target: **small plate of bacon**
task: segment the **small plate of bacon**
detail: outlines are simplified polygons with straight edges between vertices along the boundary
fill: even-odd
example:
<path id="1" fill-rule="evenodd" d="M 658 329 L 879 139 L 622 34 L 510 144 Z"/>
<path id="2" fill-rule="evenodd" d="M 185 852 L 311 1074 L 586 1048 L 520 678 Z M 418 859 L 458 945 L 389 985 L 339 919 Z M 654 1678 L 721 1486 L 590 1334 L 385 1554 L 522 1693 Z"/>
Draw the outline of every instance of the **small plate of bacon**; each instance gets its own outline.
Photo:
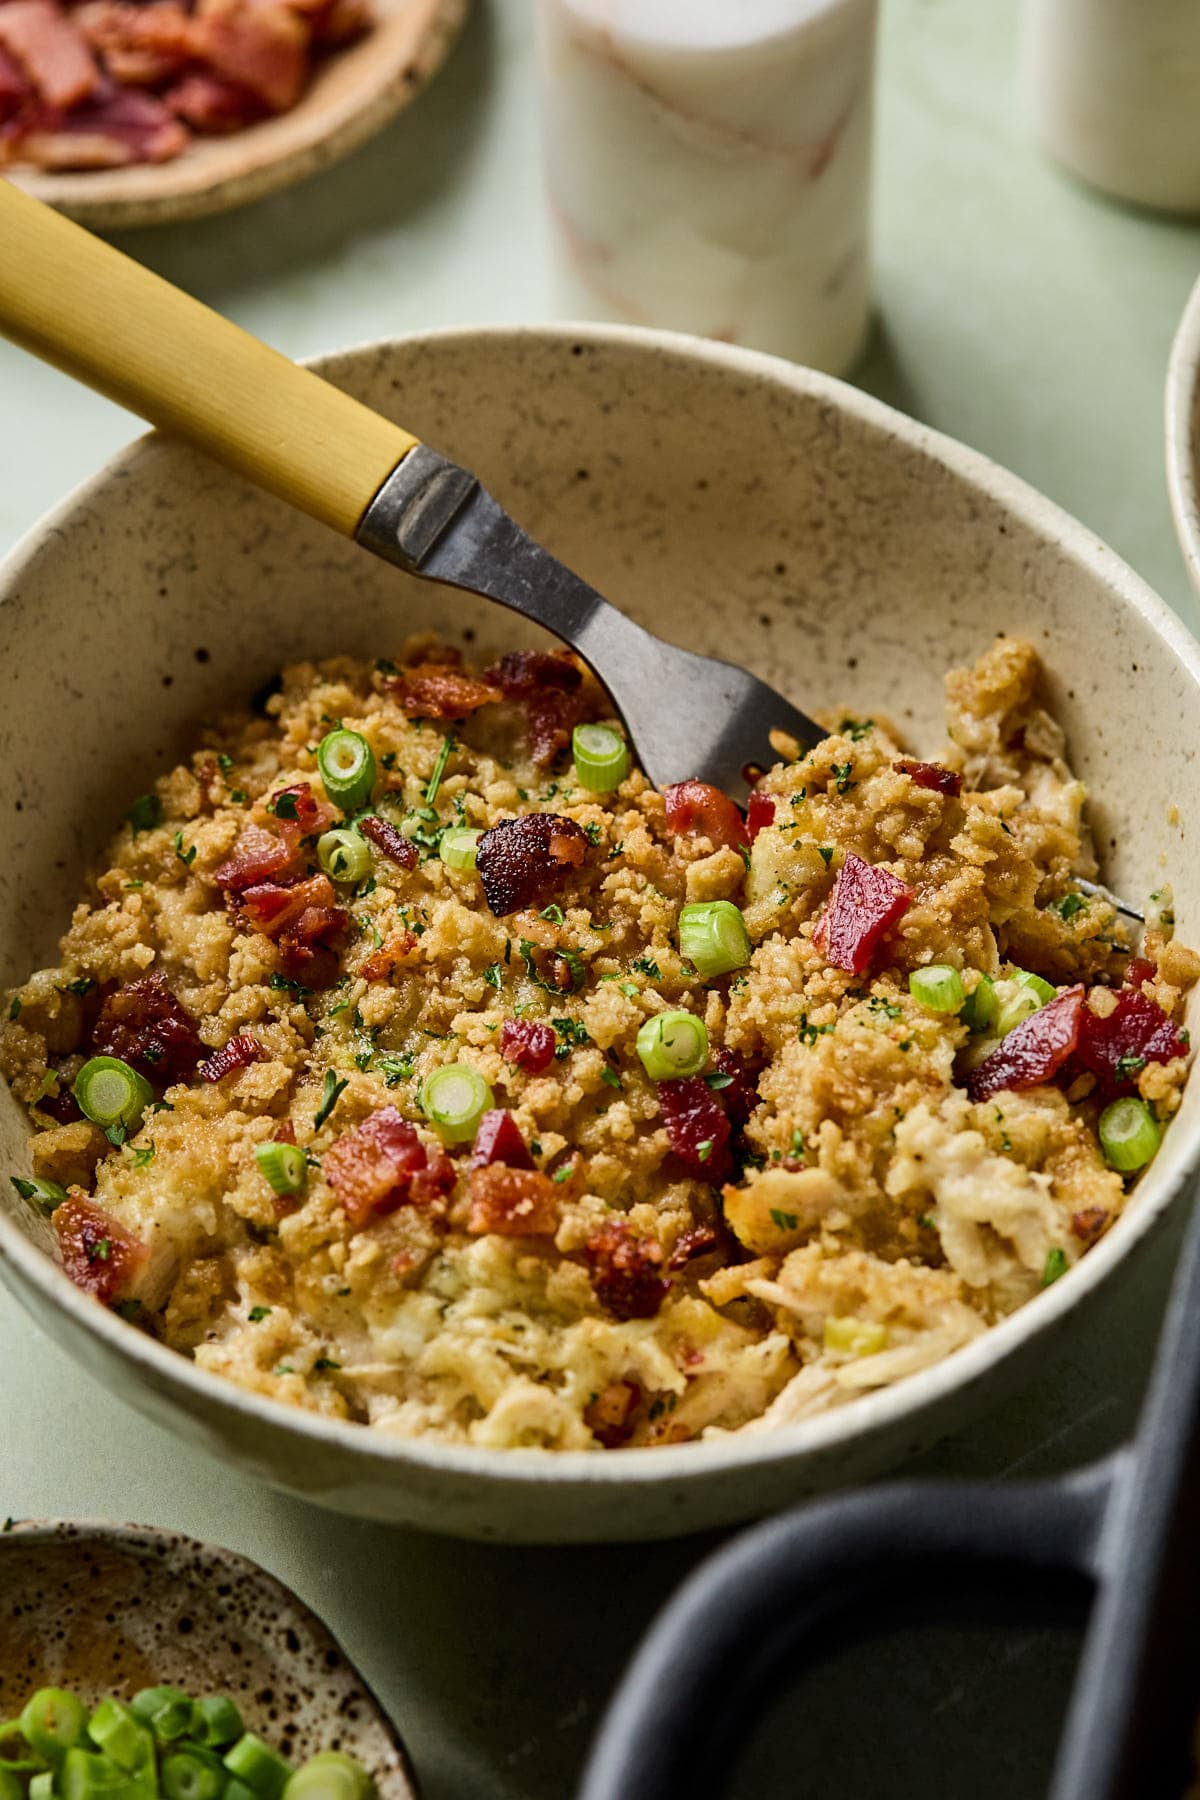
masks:
<path id="1" fill-rule="evenodd" d="M 210 214 L 256 200 L 335 162 L 375 133 L 412 99 L 443 63 L 465 18 L 469 0 L 0 0 L 0 172 L 71 216 L 96 228 L 130 227 Z"/>

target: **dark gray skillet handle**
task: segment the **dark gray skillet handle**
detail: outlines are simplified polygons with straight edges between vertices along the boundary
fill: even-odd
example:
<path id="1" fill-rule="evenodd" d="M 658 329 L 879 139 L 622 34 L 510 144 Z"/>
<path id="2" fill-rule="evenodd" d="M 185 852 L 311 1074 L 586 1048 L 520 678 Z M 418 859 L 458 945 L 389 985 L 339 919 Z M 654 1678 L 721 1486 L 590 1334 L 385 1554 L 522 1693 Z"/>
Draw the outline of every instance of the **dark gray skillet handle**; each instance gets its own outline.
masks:
<path id="1" fill-rule="evenodd" d="M 882 1600 L 910 1594 L 1011 1587 L 1015 1571 L 1066 1577 L 1086 1601 L 1098 1576 L 1097 1551 L 1105 1510 L 1120 1461 L 1113 1459 L 1057 1481 L 1025 1484 L 897 1484 L 802 1508 L 741 1535 L 701 1566 L 664 1610 L 645 1639 L 602 1723 L 578 1800 L 713 1800 L 724 1791 L 738 1755 L 771 1689 L 770 1673 L 820 1657 L 822 1631 L 833 1618 L 874 1618 Z"/>

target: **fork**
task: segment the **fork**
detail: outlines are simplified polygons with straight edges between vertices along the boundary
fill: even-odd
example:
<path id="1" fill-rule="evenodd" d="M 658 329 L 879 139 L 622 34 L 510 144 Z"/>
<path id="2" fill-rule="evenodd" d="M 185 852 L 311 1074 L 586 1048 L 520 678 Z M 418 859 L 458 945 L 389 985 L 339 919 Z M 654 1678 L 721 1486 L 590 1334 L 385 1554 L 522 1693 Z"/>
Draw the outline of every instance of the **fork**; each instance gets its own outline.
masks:
<path id="1" fill-rule="evenodd" d="M 825 734 L 813 720 L 749 671 L 665 642 L 626 616 L 525 532 L 468 471 L 29 196 L 0 179 L 0 332 L 160 427 L 182 435 L 223 463 L 411 574 L 472 591 L 508 606 L 565 641 L 597 672 L 621 715 L 642 768 L 657 786 L 696 776 L 742 799 L 755 769 L 771 764 L 773 730 L 812 745 Z"/>

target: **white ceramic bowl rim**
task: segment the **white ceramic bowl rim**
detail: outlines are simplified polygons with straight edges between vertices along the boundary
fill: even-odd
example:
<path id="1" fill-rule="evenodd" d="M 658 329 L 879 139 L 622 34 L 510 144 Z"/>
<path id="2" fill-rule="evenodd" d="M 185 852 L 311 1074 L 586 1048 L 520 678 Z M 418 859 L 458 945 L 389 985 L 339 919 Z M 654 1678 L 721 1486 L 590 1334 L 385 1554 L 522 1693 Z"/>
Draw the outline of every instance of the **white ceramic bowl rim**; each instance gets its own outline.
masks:
<path id="1" fill-rule="evenodd" d="M 560 1478 L 597 1485 L 640 1486 L 664 1479 L 688 1483 L 844 1443 L 884 1425 L 895 1426 L 980 1376 L 1024 1342 L 1049 1328 L 1101 1283 L 1156 1222 L 1200 1164 L 1200 1131 L 1188 1154 L 1150 1203 L 1134 1204 L 1107 1235 L 1060 1280 L 972 1342 L 927 1370 L 794 1425 L 670 1446 L 632 1448 L 608 1455 L 595 1452 L 479 1448 L 420 1438 L 400 1438 L 357 1424 L 329 1419 L 244 1390 L 138 1331 L 74 1286 L 58 1265 L 0 1213 L 0 1257 L 8 1257 L 53 1308 L 64 1308 L 83 1327 L 108 1339 L 115 1351 L 140 1359 L 168 1385 L 179 1385 L 244 1416 L 290 1427 L 297 1435 L 381 1464 L 408 1465 L 491 1483 Z M 602 347 L 615 342 L 648 349 L 680 349 L 690 358 L 828 399 L 864 424 L 893 433 L 984 490 L 1034 531 L 1049 538 L 1121 596 L 1167 644 L 1200 687 L 1200 646 L 1170 609 L 1111 549 L 1053 502 L 991 460 L 835 378 L 762 354 L 679 334 L 631 326 L 558 323 L 551 325 L 459 327 L 357 345 L 306 360 L 318 370 L 355 350 L 381 355 L 394 342 L 504 343 L 533 337 Z M 99 495 L 115 474 L 134 476 L 147 437 L 124 449 L 32 527 L 0 565 L 0 601 L 37 539 L 64 528 L 77 505 Z M 1200 335 L 1200 303 L 1193 322 Z"/>
<path id="2" fill-rule="evenodd" d="M 1168 489 L 1176 531 L 1192 583 L 1200 592 L 1200 492 L 1198 488 L 1196 425 L 1197 388 L 1200 383 L 1200 279 L 1193 287 L 1174 337 L 1168 367 L 1165 396 L 1166 466 Z"/>

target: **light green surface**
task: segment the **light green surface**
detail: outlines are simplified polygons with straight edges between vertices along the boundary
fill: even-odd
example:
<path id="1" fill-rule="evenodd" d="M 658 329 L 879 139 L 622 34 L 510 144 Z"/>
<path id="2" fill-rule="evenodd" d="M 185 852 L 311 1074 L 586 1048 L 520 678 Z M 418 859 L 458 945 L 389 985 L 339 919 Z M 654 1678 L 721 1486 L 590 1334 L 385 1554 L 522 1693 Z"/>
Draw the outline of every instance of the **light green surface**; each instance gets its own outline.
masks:
<path id="1" fill-rule="evenodd" d="M 887 0 L 879 140 L 878 248 L 881 331 L 863 373 L 864 385 L 1008 464 L 1077 513 L 1195 622 L 1172 533 L 1162 477 L 1161 390 L 1170 335 L 1200 262 L 1200 230 L 1113 208 L 1043 165 L 1024 138 L 1015 93 L 1015 8 L 1011 0 Z M 130 1518 L 176 1527 L 247 1552 L 291 1583 L 343 1638 L 405 1731 L 431 1800 L 552 1800 L 568 1794 L 604 1697 L 647 1620 L 704 1546 L 554 1551 L 482 1549 L 387 1531 L 324 1514 L 229 1474 L 99 1391 L 6 1299 L 0 1299 L 0 1513 Z M 121 240 L 140 257 L 293 354 L 432 325 L 550 317 L 527 0 L 484 3 L 443 79 L 389 132 L 345 166 L 267 204 L 221 219 Z M 806 1690 L 787 1694 L 756 1743 L 738 1795 L 805 1800 L 836 1785 L 844 1794 L 1021 1800 L 1036 1795 L 1070 1661 L 1071 1642 L 1058 1631 L 1005 1633 L 934 1632 L 842 1653 Z M 1017 1399 L 925 1461 L 934 1472 L 1032 1474 L 1068 1465 L 1118 1442 L 1134 1415 L 1178 1234 L 1177 1220 L 1133 1275 L 1109 1294 L 1088 1328 Z M 0 549 L 132 433 L 129 418 L 16 353 L 0 346 Z"/>

